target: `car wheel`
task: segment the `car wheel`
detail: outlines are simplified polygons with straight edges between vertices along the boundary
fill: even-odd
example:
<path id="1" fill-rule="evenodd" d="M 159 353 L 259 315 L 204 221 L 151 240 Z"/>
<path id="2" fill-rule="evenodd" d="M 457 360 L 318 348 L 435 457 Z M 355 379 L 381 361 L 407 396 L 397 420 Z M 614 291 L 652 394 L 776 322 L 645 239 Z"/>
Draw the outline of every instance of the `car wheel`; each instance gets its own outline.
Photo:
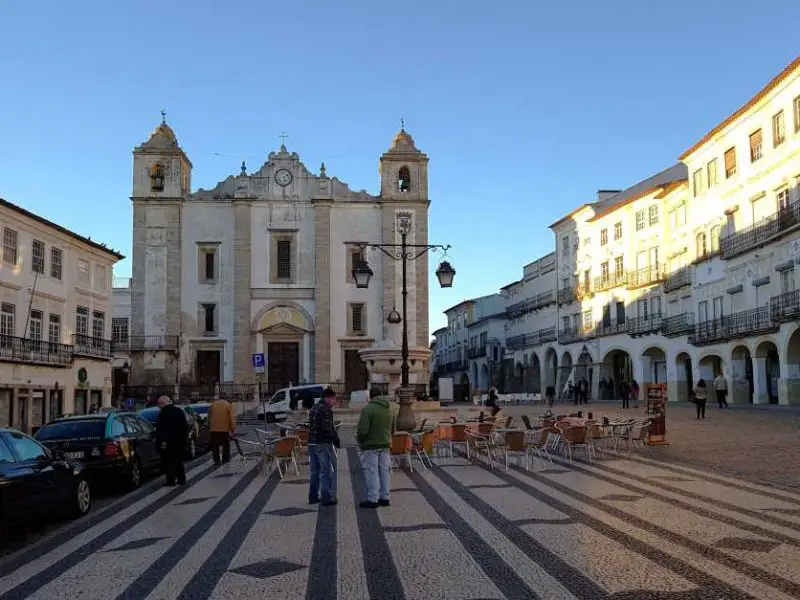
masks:
<path id="1" fill-rule="evenodd" d="M 189 460 L 194 459 L 197 455 L 197 450 L 196 441 L 194 437 L 190 437 L 187 448 L 187 457 Z"/>
<path id="2" fill-rule="evenodd" d="M 136 456 L 131 464 L 130 471 L 128 477 L 128 484 L 127 486 L 129 490 L 133 490 L 139 487 L 141 483 L 142 479 L 142 470 L 140 460 Z"/>
<path id="3" fill-rule="evenodd" d="M 265 421 L 268 423 L 275 423 L 276 419 L 275 418 L 275 414 L 273 413 L 266 413 L 265 416 Z"/>
<path id="4" fill-rule="evenodd" d="M 91 489 L 89 483 L 84 477 L 78 480 L 73 493 L 72 510 L 72 516 L 76 518 L 84 516 L 90 511 L 92 503 L 92 498 Z"/>

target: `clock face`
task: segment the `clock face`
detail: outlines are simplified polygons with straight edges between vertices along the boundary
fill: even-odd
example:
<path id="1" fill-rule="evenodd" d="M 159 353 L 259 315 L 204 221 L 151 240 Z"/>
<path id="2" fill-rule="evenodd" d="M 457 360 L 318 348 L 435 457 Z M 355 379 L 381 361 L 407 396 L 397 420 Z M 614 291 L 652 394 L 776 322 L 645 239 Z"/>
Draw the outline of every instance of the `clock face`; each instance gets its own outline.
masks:
<path id="1" fill-rule="evenodd" d="M 279 169 L 275 174 L 275 182 L 279 185 L 283 187 L 287 186 L 291 183 L 293 178 L 292 174 L 289 170 L 285 169 Z"/>

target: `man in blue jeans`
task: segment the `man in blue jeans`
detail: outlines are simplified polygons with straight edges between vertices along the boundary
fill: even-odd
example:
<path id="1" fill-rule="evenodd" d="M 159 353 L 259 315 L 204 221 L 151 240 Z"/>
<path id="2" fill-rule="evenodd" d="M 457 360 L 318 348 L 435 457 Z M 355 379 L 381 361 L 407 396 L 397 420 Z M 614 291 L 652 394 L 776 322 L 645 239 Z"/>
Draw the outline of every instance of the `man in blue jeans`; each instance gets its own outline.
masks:
<path id="1" fill-rule="evenodd" d="M 323 392 L 323 397 L 317 404 L 313 406 L 309 414 L 309 428 L 308 449 L 310 469 L 309 503 L 313 504 L 321 502 L 323 506 L 337 505 L 337 465 L 334 447 L 339 448 L 340 444 L 338 433 L 334 427 L 333 412 L 332 407 L 336 399 L 335 393 L 330 387 Z"/>
<path id="2" fill-rule="evenodd" d="M 388 396 L 381 396 L 378 390 L 374 389 L 370 393 L 370 401 L 362 410 L 356 432 L 356 437 L 362 451 L 361 459 L 366 481 L 366 499 L 360 503 L 360 507 L 373 509 L 379 506 L 389 506 L 390 478 L 391 470 L 390 447 L 392 435 L 395 429 L 395 415 Z"/>

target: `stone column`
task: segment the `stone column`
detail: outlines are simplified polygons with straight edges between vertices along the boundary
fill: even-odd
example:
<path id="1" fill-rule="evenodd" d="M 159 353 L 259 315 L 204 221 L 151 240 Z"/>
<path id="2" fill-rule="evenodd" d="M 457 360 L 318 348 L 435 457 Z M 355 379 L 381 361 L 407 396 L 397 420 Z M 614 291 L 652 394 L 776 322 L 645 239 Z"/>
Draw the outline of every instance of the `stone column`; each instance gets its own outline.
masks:
<path id="1" fill-rule="evenodd" d="M 251 243 L 252 231 L 250 203 L 245 201 L 235 201 L 234 208 L 234 244 L 233 251 L 234 271 L 233 275 L 234 285 L 234 335 L 233 346 L 234 380 L 239 383 L 244 383 L 254 379 L 251 363 L 251 268 L 252 247 Z"/>
<path id="2" fill-rule="evenodd" d="M 315 247 L 315 314 L 314 359 L 309 371 L 313 373 L 316 381 L 327 382 L 331 379 L 330 361 L 331 357 L 331 343 L 330 326 L 331 304 L 330 288 L 331 284 L 330 250 L 331 240 L 331 202 L 327 200 L 314 200 Z"/>
<path id="3" fill-rule="evenodd" d="M 767 385 L 767 357 L 755 357 L 753 360 L 753 389 L 753 404 L 769 404 L 769 395 Z"/>

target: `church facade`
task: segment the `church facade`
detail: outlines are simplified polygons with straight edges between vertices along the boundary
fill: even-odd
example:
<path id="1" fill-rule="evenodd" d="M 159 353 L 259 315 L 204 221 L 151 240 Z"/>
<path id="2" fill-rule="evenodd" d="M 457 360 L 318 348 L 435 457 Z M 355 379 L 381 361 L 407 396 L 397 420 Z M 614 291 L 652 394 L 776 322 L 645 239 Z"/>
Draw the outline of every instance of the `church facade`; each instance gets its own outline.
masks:
<path id="1" fill-rule="evenodd" d="M 401 263 L 354 242 L 399 243 L 398 218 L 412 219 L 408 243 L 427 244 L 428 227 L 428 160 L 403 128 L 395 137 L 389 150 L 380 157 L 380 195 L 353 191 L 339 179 L 327 175 L 324 164 L 313 174 L 283 143 L 256 172 L 248 173 L 245 166 L 210 190 L 191 191 L 192 164 L 165 120 L 133 154 L 133 246 L 129 314 L 115 314 L 117 326 L 128 319 L 125 346 L 129 385 L 237 383 L 254 383 L 257 379 L 251 355 L 264 352 L 266 364 L 263 378 L 271 389 L 304 382 L 343 383 L 348 390 L 365 388 L 367 375 L 357 351 L 389 339 L 399 345 L 401 326 L 387 323 L 386 316 L 401 303 Z M 428 347 L 428 263 L 423 257 L 408 264 L 408 323 L 410 344 Z M 367 261 L 375 275 L 367 289 L 357 289 L 351 271 L 362 259 Z"/>

